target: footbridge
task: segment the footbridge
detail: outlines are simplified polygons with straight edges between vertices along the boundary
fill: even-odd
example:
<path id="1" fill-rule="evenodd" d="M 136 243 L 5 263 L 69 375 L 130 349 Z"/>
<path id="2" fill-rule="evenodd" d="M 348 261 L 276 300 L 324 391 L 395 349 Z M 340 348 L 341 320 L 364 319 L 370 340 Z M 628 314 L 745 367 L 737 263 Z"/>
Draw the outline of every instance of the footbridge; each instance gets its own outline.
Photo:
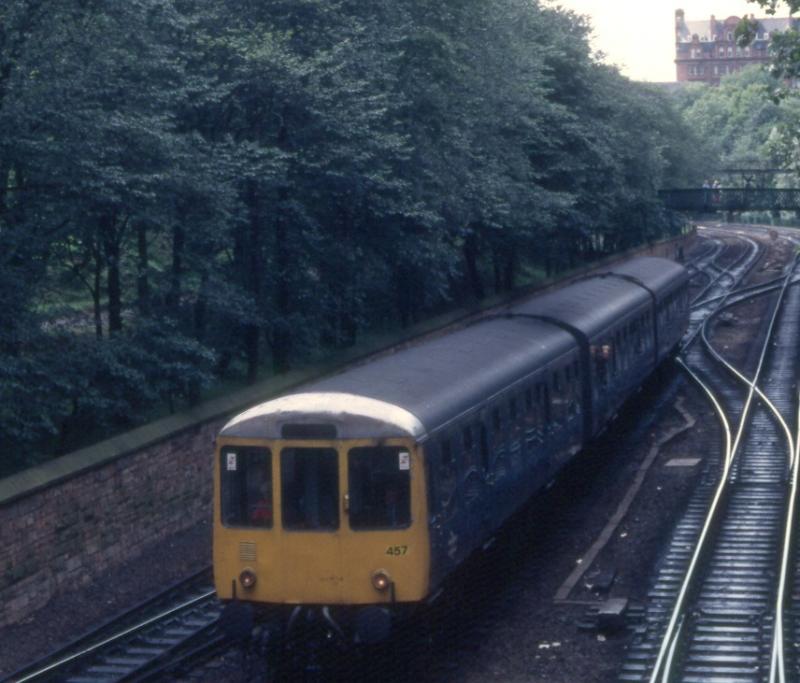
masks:
<path id="1" fill-rule="evenodd" d="M 800 188 L 757 188 L 721 187 L 717 188 L 662 190 L 659 194 L 667 208 L 678 211 L 707 213 L 719 211 L 732 212 L 757 211 L 800 211 Z"/>
<path id="2" fill-rule="evenodd" d="M 796 184 L 797 172 L 776 168 L 725 168 L 715 172 L 712 177 L 716 179 L 713 187 L 708 187 L 665 190 L 659 193 L 667 208 L 679 211 L 696 213 L 762 211 L 776 212 L 783 211 L 800 211 L 800 188 L 792 187 L 774 188 L 777 178 L 783 178 L 782 185 Z"/>

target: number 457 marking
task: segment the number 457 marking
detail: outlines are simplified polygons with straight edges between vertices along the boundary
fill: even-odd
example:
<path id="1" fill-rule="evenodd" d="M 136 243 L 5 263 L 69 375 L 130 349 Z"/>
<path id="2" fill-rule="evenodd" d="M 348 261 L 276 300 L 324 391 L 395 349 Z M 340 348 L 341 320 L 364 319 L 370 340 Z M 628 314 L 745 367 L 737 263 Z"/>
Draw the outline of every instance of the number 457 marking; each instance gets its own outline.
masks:
<path id="1" fill-rule="evenodd" d="M 386 549 L 385 554 L 393 556 L 402 556 L 407 554 L 408 550 L 408 545 L 397 545 L 395 546 L 390 546 Z"/>

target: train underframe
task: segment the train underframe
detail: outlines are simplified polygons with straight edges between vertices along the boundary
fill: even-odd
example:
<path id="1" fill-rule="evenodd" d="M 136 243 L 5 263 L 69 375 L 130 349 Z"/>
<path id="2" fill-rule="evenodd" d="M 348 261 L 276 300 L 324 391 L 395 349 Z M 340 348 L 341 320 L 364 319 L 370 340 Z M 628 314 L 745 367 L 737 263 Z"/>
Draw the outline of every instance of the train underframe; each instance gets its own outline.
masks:
<path id="1" fill-rule="evenodd" d="M 281 641 L 286 647 L 295 642 L 309 643 L 317 641 L 330 647 L 348 647 L 352 645 L 371 645 L 381 643 L 388 639 L 397 623 L 405 620 L 417 609 L 417 605 L 410 603 L 355 605 L 261 605 L 236 600 L 226 601 L 221 624 L 227 635 L 237 640 L 246 639 L 256 632 L 273 641 Z"/>

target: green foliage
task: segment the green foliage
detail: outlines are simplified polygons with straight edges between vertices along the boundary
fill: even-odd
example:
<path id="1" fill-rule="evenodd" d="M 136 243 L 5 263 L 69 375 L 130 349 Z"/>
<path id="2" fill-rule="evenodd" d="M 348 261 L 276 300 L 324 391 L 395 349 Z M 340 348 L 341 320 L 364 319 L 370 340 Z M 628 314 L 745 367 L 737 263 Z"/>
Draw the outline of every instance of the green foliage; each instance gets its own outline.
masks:
<path id="1" fill-rule="evenodd" d="M 70 0 L 48 5 L 31 0 L 9 0 L 0 11 L 0 445 L 20 465 L 75 445 L 80 435 L 104 433 L 146 420 L 155 407 L 190 403 L 213 378 L 243 375 L 252 381 L 267 362 L 278 372 L 333 347 L 351 345 L 367 329 L 405 325 L 441 308 L 516 286 L 522 273 L 562 268 L 663 235 L 672 229 L 657 200 L 657 189 L 688 182 L 687 169 L 697 168 L 701 148 L 666 96 L 595 61 L 588 43 L 589 27 L 583 18 L 527 0 L 445 3 L 423 0 L 277 0 L 251 1 L 141 0 L 110 4 Z M 85 310 L 71 311 L 66 300 L 86 300 Z"/>
<path id="2" fill-rule="evenodd" d="M 797 12 L 800 8 L 800 0 L 748 0 L 748 2 L 756 3 L 766 10 L 767 14 L 774 15 L 778 10 L 787 9 L 791 13 Z"/>
<path id="3" fill-rule="evenodd" d="M 791 100 L 779 105 L 770 97 L 774 84 L 772 77 L 761 68 L 752 67 L 722 79 L 720 86 L 704 88 L 695 92 L 683 102 L 685 117 L 689 125 L 703 143 L 708 152 L 708 157 L 716 160 L 717 168 L 728 167 L 734 168 L 773 167 L 777 164 L 782 164 L 780 157 L 787 152 L 780 149 L 787 140 L 787 134 L 794 128 L 798 113 L 798 103 Z"/>
<path id="4" fill-rule="evenodd" d="M 770 56 L 770 72 L 776 80 L 772 97 L 776 101 L 793 93 L 794 87 L 788 84 L 800 76 L 800 33 L 796 30 L 787 30 L 780 32 L 773 32 L 771 37 Z M 791 15 L 800 10 L 800 0 L 747 0 L 758 5 L 766 10 L 767 14 L 773 15 L 779 12 L 787 11 Z M 744 18 L 736 29 L 737 42 L 741 45 L 748 45 L 756 38 L 757 22 Z"/>

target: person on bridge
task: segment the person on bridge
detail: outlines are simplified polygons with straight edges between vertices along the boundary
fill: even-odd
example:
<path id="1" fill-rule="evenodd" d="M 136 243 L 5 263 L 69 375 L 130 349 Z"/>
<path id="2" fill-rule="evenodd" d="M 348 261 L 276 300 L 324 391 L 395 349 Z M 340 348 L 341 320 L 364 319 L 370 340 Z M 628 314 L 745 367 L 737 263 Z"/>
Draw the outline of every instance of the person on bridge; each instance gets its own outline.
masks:
<path id="1" fill-rule="evenodd" d="M 711 189 L 711 185 L 710 181 L 706 178 L 703 182 L 702 186 L 703 190 L 703 196 L 702 194 L 703 202 L 703 209 L 707 211 L 709 207 L 711 199 L 711 195 L 710 191 Z"/>

